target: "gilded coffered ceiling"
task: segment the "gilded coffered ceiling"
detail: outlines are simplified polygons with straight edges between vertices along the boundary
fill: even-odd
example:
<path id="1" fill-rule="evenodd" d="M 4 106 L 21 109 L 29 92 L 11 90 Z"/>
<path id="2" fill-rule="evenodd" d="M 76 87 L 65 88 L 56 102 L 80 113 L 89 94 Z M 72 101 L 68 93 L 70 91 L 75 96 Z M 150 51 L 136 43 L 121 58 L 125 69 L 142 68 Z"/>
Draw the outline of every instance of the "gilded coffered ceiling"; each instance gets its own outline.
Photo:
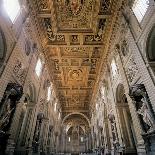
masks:
<path id="1" fill-rule="evenodd" d="M 63 116 L 73 112 L 81 112 L 89 117 L 90 109 L 90 105 L 93 94 L 96 92 L 98 80 L 100 75 L 101 68 L 106 60 L 105 61 L 108 51 L 108 44 L 110 41 L 112 34 L 114 28 L 116 23 L 119 10 L 121 8 L 123 0 L 55 0 L 34 0 L 33 2 L 29 0 L 29 6 L 31 10 L 31 13 L 34 18 L 38 31 L 44 51 L 45 56 L 50 72 L 52 81 L 54 82 L 58 98 L 61 105 Z"/>

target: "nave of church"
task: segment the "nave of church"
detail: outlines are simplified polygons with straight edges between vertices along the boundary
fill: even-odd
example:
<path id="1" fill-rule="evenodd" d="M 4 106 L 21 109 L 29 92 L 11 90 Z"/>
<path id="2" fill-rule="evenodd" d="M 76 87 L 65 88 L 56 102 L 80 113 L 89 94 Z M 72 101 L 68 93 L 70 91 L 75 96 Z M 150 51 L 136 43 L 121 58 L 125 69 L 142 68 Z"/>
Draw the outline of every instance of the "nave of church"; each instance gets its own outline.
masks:
<path id="1" fill-rule="evenodd" d="M 0 155 L 155 155 L 155 0 L 0 0 Z"/>

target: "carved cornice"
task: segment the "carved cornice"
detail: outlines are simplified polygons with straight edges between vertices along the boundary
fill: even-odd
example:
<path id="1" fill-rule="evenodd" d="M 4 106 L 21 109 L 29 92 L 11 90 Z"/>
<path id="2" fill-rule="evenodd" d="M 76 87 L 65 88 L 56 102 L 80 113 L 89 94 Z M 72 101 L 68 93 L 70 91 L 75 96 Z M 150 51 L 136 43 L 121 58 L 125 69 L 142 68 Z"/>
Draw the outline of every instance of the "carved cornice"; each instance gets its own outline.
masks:
<path id="1" fill-rule="evenodd" d="M 93 94 L 91 100 L 91 104 L 95 104 L 94 99 L 95 101 L 96 96 L 100 81 L 105 74 L 99 74 L 104 72 L 107 70 L 108 58 L 109 54 L 110 56 L 111 50 L 110 50 L 112 43 L 113 45 L 114 39 L 115 39 L 118 28 L 120 25 L 119 20 L 122 16 L 122 11 L 127 4 L 127 2 L 126 0 L 123 0 L 119 1 L 113 1 L 112 8 L 111 7 L 112 18 L 109 18 L 108 21 L 108 26 L 106 30 L 105 29 L 105 34 L 103 42 L 104 44 L 104 49 L 103 54 L 101 60 L 101 62 L 97 79 L 95 84 Z"/>

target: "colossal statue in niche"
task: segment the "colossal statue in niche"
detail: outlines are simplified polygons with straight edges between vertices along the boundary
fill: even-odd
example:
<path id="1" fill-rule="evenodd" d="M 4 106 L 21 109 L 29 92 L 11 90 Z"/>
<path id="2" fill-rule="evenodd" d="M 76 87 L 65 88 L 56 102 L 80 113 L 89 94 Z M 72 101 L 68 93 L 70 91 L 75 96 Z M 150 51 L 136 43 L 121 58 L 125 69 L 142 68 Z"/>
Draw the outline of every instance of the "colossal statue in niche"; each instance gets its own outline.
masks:
<path id="1" fill-rule="evenodd" d="M 21 97 L 23 93 L 23 89 L 21 85 L 14 83 L 9 83 L 7 86 L 3 96 L 2 100 L 0 104 L 0 152 L 2 152 L 5 150 L 8 139 L 10 135 L 9 130 L 11 126 L 12 120 L 13 119 L 17 104 Z"/>
<path id="2" fill-rule="evenodd" d="M 142 101 L 142 105 L 141 108 L 136 112 L 141 115 L 142 115 L 144 121 L 150 128 L 150 129 L 154 128 L 154 122 L 153 117 L 152 117 L 147 105 L 147 101 L 146 98 L 142 98 L 141 101 Z"/>
<path id="3" fill-rule="evenodd" d="M 136 109 L 138 115 L 139 114 L 140 119 L 142 124 L 143 130 L 147 133 L 151 131 L 154 131 L 155 129 L 155 125 L 154 114 L 151 106 L 150 101 L 144 86 L 143 84 L 138 84 L 131 86 L 129 92 L 130 97 L 133 99 Z"/>
<path id="4" fill-rule="evenodd" d="M 4 128 L 9 124 L 11 119 L 13 119 L 10 117 L 14 115 L 13 114 L 15 110 L 17 102 L 21 98 L 23 91 L 23 90 L 22 86 L 19 85 L 15 83 L 9 83 L 4 94 L 4 96 L 1 103 L 0 108 L 1 112 L 0 110 L 0 130 L 6 129 Z"/>
<path id="5" fill-rule="evenodd" d="M 112 141 L 115 151 L 118 150 L 119 150 L 120 145 L 118 139 L 116 125 L 115 116 L 113 110 L 111 109 L 108 115 L 108 118 L 111 124 L 112 136 L 113 137 Z"/>

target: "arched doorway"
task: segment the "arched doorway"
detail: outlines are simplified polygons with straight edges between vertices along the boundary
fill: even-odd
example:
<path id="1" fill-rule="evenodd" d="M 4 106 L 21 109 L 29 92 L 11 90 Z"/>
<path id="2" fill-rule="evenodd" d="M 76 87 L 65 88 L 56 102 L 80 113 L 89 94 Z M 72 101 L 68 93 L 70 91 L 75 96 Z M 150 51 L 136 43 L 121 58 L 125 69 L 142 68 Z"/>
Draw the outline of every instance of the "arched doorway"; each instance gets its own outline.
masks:
<path id="1" fill-rule="evenodd" d="M 126 154 L 132 153 L 130 154 L 136 153 L 136 148 L 135 144 L 133 124 L 130 111 L 129 108 L 127 98 L 125 94 L 124 86 L 121 84 L 119 84 L 116 91 L 116 101 L 117 101 L 116 105 L 119 117 L 119 120 L 121 133 L 122 147 L 124 147 L 125 150 L 124 150 Z"/>

